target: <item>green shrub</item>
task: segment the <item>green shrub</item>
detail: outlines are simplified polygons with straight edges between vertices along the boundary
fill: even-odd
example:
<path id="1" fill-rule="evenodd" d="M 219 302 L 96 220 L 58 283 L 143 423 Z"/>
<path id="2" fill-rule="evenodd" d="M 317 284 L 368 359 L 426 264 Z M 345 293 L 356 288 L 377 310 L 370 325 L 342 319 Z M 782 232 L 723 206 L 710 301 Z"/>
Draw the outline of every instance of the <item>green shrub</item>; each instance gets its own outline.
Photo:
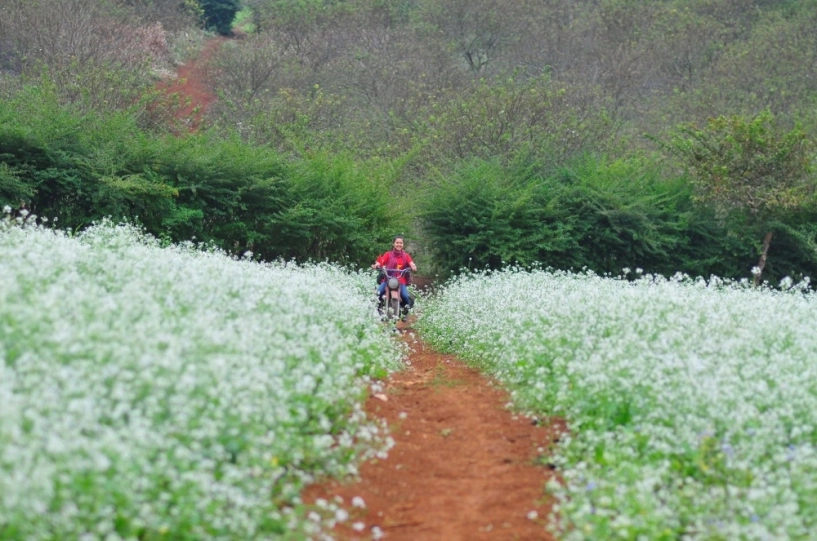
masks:
<path id="1" fill-rule="evenodd" d="M 239 9 L 239 2 L 235 0 L 198 0 L 202 10 L 205 24 L 208 29 L 212 29 L 220 34 L 225 35 L 230 34 L 233 21 Z"/>
<path id="2" fill-rule="evenodd" d="M 504 167 L 496 161 L 473 159 L 462 163 L 449 176 L 441 177 L 427 187 L 419 204 L 422 228 L 434 260 L 444 272 L 456 271 L 462 268 L 498 268 L 507 263 L 530 264 L 548 257 L 548 253 L 570 253 L 576 249 L 575 239 L 570 231 L 569 217 L 556 200 L 546 201 L 542 181 L 533 169 L 518 164 L 512 167 Z"/>
<path id="3" fill-rule="evenodd" d="M 602 160 L 587 158 L 565 167 L 550 181 L 556 181 L 560 201 L 570 218 L 571 230 L 579 248 L 567 258 L 545 263 L 558 268 L 578 268 L 586 266 L 598 272 L 619 273 L 623 268 L 640 269 L 669 275 L 681 270 L 707 274 L 704 267 L 694 270 L 689 266 L 707 260 L 707 266 L 714 264 L 706 248 L 717 243 L 714 239 L 720 233 L 713 219 L 698 214 L 692 204 L 690 187 L 684 179 L 665 179 L 656 165 L 646 159 L 635 158 L 607 163 Z M 578 257 L 580 264 L 574 262 Z"/>
<path id="4" fill-rule="evenodd" d="M 421 224 L 427 243 L 442 273 L 452 273 L 462 269 L 499 268 L 507 264 L 540 265 L 561 269 L 591 268 L 594 272 L 620 274 L 624 268 L 668 275 L 681 271 L 693 275 L 745 278 L 758 253 L 751 243 L 728 232 L 710 209 L 693 204 L 691 184 L 683 177 L 667 177 L 653 161 L 647 157 L 615 161 L 586 156 L 553 171 L 535 162 L 519 160 L 509 165 L 477 159 L 461 162 L 450 176 L 441 177 L 427 187 L 419 203 Z M 815 230 L 806 212 L 799 219 L 778 224 L 776 234 L 785 239 L 770 261 L 768 280 L 774 284 L 784 276 L 813 275 L 817 270 L 814 256 Z"/>
<path id="5" fill-rule="evenodd" d="M 157 215 L 166 210 L 176 191 L 145 164 L 132 158 L 150 143 L 148 138 L 138 130 L 133 119 L 128 113 L 84 114 L 69 106 L 62 106 L 53 87 L 43 86 L 27 86 L 10 100 L 0 100 L 0 151 L 5 167 L 4 180 L 0 189 L 0 203 L 17 207 L 23 202 L 39 215 L 58 219 L 63 227 L 73 229 L 83 227 L 106 216 L 118 218 Z"/>
<path id="6" fill-rule="evenodd" d="M 349 156 L 314 154 L 299 160 L 289 161 L 267 148 L 247 145 L 237 138 L 217 139 L 212 133 L 166 142 L 167 155 L 159 172 L 180 191 L 172 211 L 162 223 L 172 239 L 177 240 L 193 238 L 206 242 L 213 242 L 234 254 L 249 250 L 262 259 L 325 259 L 363 264 L 372 258 L 374 247 L 385 242 L 406 220 L 390 195 L 392 181 L 386 169 L 356 162 Z"/>
<path id="7" fill-rule="evenodd" d="M 60 226 L 70 230 L 81 229 L 107 216 L 141 223 L 149 233 L 174 241 L 193 240 L 213 244 L 235 255 L 251 250 L 259 259 L 324 259 L 360 264 L 367 263 L 380 245 L 409 222 L 401 204 L 391 195 L 394 173 L 389 164 L 356 161 L 347 155 L 313 154 L 289 162 L 271 148 L 248 144 L 234 134 L 220 134 L 214 131 L 180 137 L 152 134 L 139 129 L 136 118 L 126 113 L 84 115 L 69 107 L 61 107 L 55 93 L 43 87 L 28 87 L 12 100 L 0 100 L 0 205 L 20 206 L 22 202 L 38 215 L 58 219 Z"/>
<path id="8" fill-rule="evenodd" d="M 281 238 L 276 246 L 281 256 L 299 258 L 327 258 L 355 263 L 369 263 L 378 248 L 388 244 L 392 236 L 405 230 L 410 218 L 403 203 L 392 192 L 394 170 L 376 161 L 357 163 L 348 155 L 314 154 L 301 161 L 292 163 L 287 172 L 288 206 L 274 217 Z"/>

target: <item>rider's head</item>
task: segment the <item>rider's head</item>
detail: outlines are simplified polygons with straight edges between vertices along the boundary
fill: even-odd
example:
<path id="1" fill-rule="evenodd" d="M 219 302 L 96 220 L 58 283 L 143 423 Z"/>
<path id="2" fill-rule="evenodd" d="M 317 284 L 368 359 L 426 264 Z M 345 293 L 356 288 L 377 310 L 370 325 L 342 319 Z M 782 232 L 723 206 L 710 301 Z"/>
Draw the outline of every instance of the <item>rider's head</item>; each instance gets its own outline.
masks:
<path id="1" fill-rule="evenodd" d="M 398 235 L 393 238 L 393 248 L 398 251 L 402 250 L 404 246 L 404 238 L 402 235 Z"/>

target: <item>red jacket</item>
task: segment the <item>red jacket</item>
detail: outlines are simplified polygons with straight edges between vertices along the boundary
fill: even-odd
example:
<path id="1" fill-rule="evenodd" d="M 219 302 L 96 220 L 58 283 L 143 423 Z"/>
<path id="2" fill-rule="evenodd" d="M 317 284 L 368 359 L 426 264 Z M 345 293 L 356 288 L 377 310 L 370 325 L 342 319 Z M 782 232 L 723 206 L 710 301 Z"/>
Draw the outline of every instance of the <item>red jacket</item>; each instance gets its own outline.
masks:
<path id="1" fill-rule="evenodd" d="M 413 261 L 410 255 L 404 251 L 398 252 L 394 250 L 391 250 L 378 257 L 376 261 L 383 268 L 389 270 L 402 270 L 409 267 Z M 408 285 L 409 281 L 407 277 L 407 273 L 404 273 L 399 276 L 399 281 L 404 285 Z"/>

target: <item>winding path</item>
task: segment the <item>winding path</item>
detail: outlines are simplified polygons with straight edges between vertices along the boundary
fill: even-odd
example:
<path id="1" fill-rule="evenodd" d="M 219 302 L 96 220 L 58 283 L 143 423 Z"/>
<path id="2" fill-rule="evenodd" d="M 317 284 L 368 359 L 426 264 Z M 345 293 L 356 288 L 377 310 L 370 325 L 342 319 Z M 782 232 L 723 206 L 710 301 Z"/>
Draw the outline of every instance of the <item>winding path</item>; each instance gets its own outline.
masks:
<path id="1" fill-rule="evenodd" d="M 552 502 L 544 489 L 546 482 L 555 474 L 537 458 L 546 453 L 565 428 L 562 422 L 554 419 L 544 426 L 539 426 L 527 418 L 515 415 L 505 407 L 509 397 L 481 374 L 450 355 L 443 355 L 428 348 L 405 326 L 401 334 L 411 347 L 407 369 L 390 377 L 382 395 L 370 397 L 366 404 L 367 414 L 386 419 L 396 443 L 385 460 L 374 460 L 362 466 L 360 479 L 354 482 L 331 481 L 307 488 L 303 500 L 314 503 L 319 497 L 329 500 L 338 496 L 348 503 L 356 496 L 362 497 L 367 506 L 337 527 L 333 534 L 339 540 L 372 540 L 372 528 L 378 527 L 388 541 L 525 540 L 552 540 L 545 526 Z M 351 526 L 356 523 L 365 525 L 359 532 Z"/>
<path id="2" fill-rule="evenodd" d="M 174 78 L 160 83 L 157 87 L 162 97 L 160 101 L 170 112 L 173 119 L 177 124 L 174 128 L 179 131 L 197 132 L 209 107 L 214 104 L 217 99 L 215 92 L 207 83 L 207 65 L 228 37 L 215 37 L 206 41 L 202 49 L 196 57 L 185 64 L 178 67 Z"/>

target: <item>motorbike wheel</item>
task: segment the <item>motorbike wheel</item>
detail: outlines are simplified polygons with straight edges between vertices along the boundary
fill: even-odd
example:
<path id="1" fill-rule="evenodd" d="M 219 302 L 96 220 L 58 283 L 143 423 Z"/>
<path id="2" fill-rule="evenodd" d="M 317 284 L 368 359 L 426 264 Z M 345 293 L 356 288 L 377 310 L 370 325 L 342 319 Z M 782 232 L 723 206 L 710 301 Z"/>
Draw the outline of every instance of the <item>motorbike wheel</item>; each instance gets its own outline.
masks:
<path id="1" fill-rule="evenodd" d="M 387 309 L 387 315 L 388 319 L 397 322 L 400 317 L 400 298 L 389 298 L 389 303 Z"/>

